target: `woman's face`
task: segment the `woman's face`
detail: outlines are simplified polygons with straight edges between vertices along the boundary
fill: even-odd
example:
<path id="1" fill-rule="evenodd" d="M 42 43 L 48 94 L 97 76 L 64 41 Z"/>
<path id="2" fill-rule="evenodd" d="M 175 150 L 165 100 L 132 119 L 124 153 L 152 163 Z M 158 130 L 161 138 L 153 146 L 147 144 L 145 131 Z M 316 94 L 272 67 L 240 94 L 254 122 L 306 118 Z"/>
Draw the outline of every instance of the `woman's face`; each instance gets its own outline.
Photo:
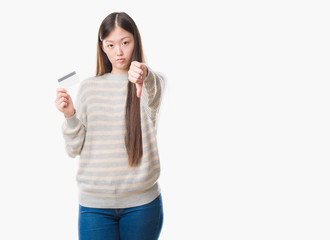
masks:
<path id="1" fill-rule="evenodd" d="M 102 48 L 112 65 L 112 69 L 111 74 L 127 74 L 131 63 L 132 55 L 134 47 L 134 39 L 133 35 L 129 32 L 118 26 L 116 26 L 110 33 L 102 42 Z"/>

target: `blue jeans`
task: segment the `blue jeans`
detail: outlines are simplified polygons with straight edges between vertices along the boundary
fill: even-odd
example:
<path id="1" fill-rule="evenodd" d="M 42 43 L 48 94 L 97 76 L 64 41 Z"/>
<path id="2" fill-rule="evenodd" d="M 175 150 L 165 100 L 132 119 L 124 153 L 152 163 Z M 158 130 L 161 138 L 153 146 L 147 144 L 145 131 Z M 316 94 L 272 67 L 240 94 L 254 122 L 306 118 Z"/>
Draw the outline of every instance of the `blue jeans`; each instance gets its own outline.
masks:
<path id="1" fill-rule="evenodd" d="M 79 239 L 82 240 L 157 240 L 161 231 L 163 223 L 163 207 L 161 193 L 157 198 L 151 202 L 147 204 L 135 207 L 114 209 L 106 208 L 92 208 L 81 206 L 79 203 L 79 216 L 78 225 Z"/>

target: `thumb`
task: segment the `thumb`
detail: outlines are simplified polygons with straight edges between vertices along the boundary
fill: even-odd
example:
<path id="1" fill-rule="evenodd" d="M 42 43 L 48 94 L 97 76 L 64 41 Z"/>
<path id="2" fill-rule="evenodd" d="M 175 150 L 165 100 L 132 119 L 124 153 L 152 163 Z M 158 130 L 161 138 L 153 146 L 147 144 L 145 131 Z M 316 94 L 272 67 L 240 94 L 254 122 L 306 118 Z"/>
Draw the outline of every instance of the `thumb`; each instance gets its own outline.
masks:
<path id="1" fill-rule="evenodd" d="M 142 84 L 140 83 L 136 83 L 137 93 L 137 97 L 140 98 L 142 91 Z"/>

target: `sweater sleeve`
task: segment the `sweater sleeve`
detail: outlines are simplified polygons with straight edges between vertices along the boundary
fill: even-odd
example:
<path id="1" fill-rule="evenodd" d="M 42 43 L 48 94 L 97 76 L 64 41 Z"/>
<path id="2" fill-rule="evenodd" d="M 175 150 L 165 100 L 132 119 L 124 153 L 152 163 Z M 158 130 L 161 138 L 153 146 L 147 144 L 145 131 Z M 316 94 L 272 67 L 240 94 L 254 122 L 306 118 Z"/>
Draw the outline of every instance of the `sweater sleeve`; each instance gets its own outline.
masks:
<path id="1" fill-rule="evenodd" d="M 81 83 L 78 92 L 76 102 L 76 106 L 74 115 L 69 118 L 65 117 L 64 121 L 62 125 L 62 132 L 64 139 L 65 145 L 65 149 L 69 157 L 74 158 L 80 155 L 85 140 L 86 130 L 87 119 L 86 110 L 86 106 L 82 98 L 83 88 Z"/>
<path id="2" fill-rule="evenodd" d="M 141 103 L 144 107 L 146 110 L 147 114 L 150 118 L 152 121 L 154 126 L 157 128 L 156 122 L 162 100 L 167 83 L 167 79 L 166 78 L 162 73 L 153 71 L 149 66 L 147 66 L 148 70 L 148 73 L 143 83 L 141 98 Z"/>

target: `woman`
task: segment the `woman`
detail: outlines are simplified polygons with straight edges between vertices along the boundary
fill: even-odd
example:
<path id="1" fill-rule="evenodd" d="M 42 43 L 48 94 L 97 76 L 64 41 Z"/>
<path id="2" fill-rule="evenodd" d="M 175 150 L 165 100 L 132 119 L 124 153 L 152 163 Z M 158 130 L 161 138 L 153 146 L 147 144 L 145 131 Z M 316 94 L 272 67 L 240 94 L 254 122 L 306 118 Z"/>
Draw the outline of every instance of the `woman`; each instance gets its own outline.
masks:
<path id="1" fill-rule="evenodd" d="M 71 97 L 64 88 L 57 89 L 56 108 L 63 113 L 65 118 L 62 127 L 66 150 L 69 156 L 73 158 L 79 155 L 79 167 L 76 178 L 79 191 L 79 239 L 95 240 L 100 239 L 126 239 L 153 240 L 159 237 L 163 222 L 163 212 L 162 199 L 158 182 L 160 171 L 160 164 L 156 138 L 159 109 L 164 92 L 166 79 L 163 75 L 152 70 L 144 62 L 144 58 L 140 35 L 137 26 L 131 17 L 123 12 L 114 12 L 107 16 L 100 25 L 97 42 L 97 61 L 96 76 L 88 78 L 82 81 L 79 87 L 75 109 Z"/>

